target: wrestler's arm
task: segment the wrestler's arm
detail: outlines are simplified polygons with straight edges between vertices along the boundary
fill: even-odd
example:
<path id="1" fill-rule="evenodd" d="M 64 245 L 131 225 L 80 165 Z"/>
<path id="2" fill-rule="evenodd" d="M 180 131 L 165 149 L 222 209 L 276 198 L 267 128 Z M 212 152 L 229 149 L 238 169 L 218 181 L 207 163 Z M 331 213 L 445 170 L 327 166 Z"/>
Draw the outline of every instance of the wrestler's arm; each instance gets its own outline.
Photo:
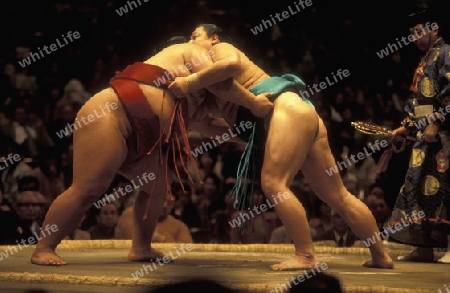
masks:
<path id="1" fill-rule="evenodd" d="M 194 73 L 197 77 L 200 85 L 198 86 L 207 87 L 236 76 L 242 71 L 241 61 L 240 56 L 238 51 L 235 47 L 230 44 L 226 43 L 221 43 L 214 45 L 214 50 L 210 50 L 210 56 L 213 62 L 213 64 L 203 69 L 198 72 Z"/>
<path id="2" fill-rule="evenodd" d="M 259 117 L 264 117 L 264 111 L 260 111 L 268 105 L 264 105 L 265 99 L 260 99 L 263 97 L 256 96 L 234 79 L 242 69 L 240 57 L 238 50 L 230 44 L 226 43 L 219 43 L 214 46 L 214 51 L 210 50 L 210 55 L 212 59 L 213 63 L 205 68 L 195 73 L 200 84 L 197 86 L 204 87 L 215 96 L 219 98 L 239 105 L 251 110 L 256 115 Z M 263 95 L 267 98 L 271 97 L 274 93 L 268 93 Z M 273 105 L 268 100 L 267 103 Z M 189 77 L 187 79 L 189 82 Z M 255 106 L 260 106 L 260 108 Z"/>
<path id="3" fill-rule="evenodd" d="M 258 116 L 255 112 L 255 107 L 256 103 L 260 101 L 260 97 L 253 94 L 234 79 L 230 78 L 228 80 L 217 83 L 206 87 L 209 92 L 218 98 L 226 101 L 231 102 L 249 109 L 253 112 Z M 274 95 L 272 93 L 266 93 L 262 96 L 269 98 Z"/>
<path id="4" fill-rule="evenodd" d="M 221 54 L 210 54 L 214 58 L 219 58 L 214 60 L 210 59 L 203 62 L 192 68 L 193 73 L 187 77 L 177 77 L 173 83 L 169 85 L 169 89 L 173 94 L 179 98 L 184 97 L 186 92 L 193 92 L 197 90 L 205 88 L 210 92 L 220 99 L 228 101 L 244 107 L 251 110 L 254 115 L 263 118 L 273 109 L 273 104 L 269 99 L 274 93 L 264 93 L 256 96 L 232 78 L 236 71 L 236 64 L 240 64 L 235 57 L 228 57 L 231 53 L 227 53 L 223 48 L 217 51 Z M 202 80 L 201 84 L 196 84 L 196 81 L 189 83 L 189 78 L 199 73 L 202 73 Z M 203 47 L 199 53 L 193 47 L 190 53 L 194 56 L 199 55 L 204 51 Z M 193 85 L 189 89 L 181 84 L 186 83 Z M 237 49 L 227 43 L 227 45 L 231 46 L 237 54 Z M 225 67 L 231 64 L 231 70 Z"/>
<path id="5" fill-rule="evenodd" d="M 443 58 L 442 65 L 440 69 L 440 74 L 439 79 L 447 81 L 445 82 L 441 82 L 442 84 L 446 84 L 441 90 L 439 94 L 438 92 L 437 98 L 440 102 L 442 105 L 443 100 L 446 98 L 450 97 L 450 50 L 445 50 L 445 51 L 442 58 Z"/>
<path id="6" fill-rule="evenodd" d="M 206 136 L 213 137 L 217 136 L 221 137 L 225 134 L 228 134 L 231 128 L 229 124 L 224 121 L 226 120 L 219 118 L 210 116 L 200 121 L 189 122 L 190 130 L 198 132 Z M 238 136 L 234 137 L 226 136 L 230 138 L 225 141 L 230 142 L 241 144 L 246 144 L 246 142 L 237 137 Z"/>

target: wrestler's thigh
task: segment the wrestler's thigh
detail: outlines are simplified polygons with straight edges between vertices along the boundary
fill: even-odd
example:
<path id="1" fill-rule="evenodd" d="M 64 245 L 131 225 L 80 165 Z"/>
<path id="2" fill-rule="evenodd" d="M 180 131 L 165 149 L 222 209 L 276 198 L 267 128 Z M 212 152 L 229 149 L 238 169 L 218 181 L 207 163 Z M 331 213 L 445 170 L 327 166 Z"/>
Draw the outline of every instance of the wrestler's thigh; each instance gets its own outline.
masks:
<path id="1" fill-rule="evenodd" d="M 110 113 L 100 116 L 100 114 L 96 116 L 92 109 L 92 101 L 88 107 L 82 108 L 77 115 L 78 121 L 83 120 L 89 123 L 79 123 L 83 126 L 77 128 L 74 132 L 73 141 L 73 185 L 81 187 L 85 189 L 106 189 L 112 181 L 118 170 L 125 160 L 127 153 L 127 149 L 126 142 L 118 126 L 118 121 L 116 117 Z M 95 119 L 88 122 L 88 115 L 94 115 Z"/>
<path id="2" fill-rule="evenodd" d="M 263 181 L 267 175 L 272 179 L 280 180 L 280 183 L 288 183 L 294 175 L 298 172 L 302 165 L 313 141 L 317 130 L 318 116 L 314 109 L 308 104 L 299 98 L 295 93 L 288 92 L 279 96 L 275 101 L 274 109 L 269 128 L 265 149 L 264 161 L 262 171 Z"/>
<path id="3" fill-rule="evenodd" d="M 334 173 L 334 171 L 330 177 L 326 171 L 331 172 L 330 168 L 335 166 L 336 162 L 329 146 L 327 135 L 327 131 L 322 120 L 320 118 L 319 125 L 319 131 L 318 136 L 311 148 L 301 170 L 307 181 L 318 197 L 325 202 L 332 205 L 335 201 L 341 201 L 343 196 L 347 193 L 339 174 Z"/>

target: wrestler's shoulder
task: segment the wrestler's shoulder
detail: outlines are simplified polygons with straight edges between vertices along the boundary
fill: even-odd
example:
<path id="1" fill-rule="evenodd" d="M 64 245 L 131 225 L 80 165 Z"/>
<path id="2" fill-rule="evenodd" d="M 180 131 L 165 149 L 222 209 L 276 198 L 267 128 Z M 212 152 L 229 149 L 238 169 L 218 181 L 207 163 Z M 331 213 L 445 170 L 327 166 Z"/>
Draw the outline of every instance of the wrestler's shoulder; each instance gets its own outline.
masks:
<path id="1" fill-rule="evenodd" d="M 217 49 L 222 49 L 226 50 L 233 49 L 239 51 L 240 51 L 237 47 L 230 43 L 224 42 L 219 42 L 221 43 L 217 43 L 214 47 Z"/>
<path id="2" fill-rule="evenodd" d="M 176 44 L 172 45 L 167 49 L 176 50 L 185 50 L 200 49 L 204 49 L 201 45 L 197 44 L 189 43 L 182 43 L 180 44 Z"/>
<path id="3" fill-rule="evenodd" d="M 168 49 L 170 50 L 169 53 L 184 54 L 190 55 L 195 54 L 201 54 L 206 49 L 202 46 L 197 44 L 187 43 L 184 43 L 180 44 L 175 44 L 167 48 Z"/>

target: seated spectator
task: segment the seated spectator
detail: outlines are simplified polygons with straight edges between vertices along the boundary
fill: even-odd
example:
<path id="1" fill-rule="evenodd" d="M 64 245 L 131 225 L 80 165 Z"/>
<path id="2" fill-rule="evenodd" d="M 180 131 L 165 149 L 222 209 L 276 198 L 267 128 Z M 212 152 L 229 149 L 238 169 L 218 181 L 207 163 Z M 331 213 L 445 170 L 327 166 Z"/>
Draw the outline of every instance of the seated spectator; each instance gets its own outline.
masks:
<path id="1" fill-rule="evenodd" d="M 346 170 L 346 174 L 342 180 L 346 181 L 347 177 L 354 179 L 356 183 L 358 189 L 356 190 L 349 189 L 349 192 L 361 199 L 362 199 L 364 194 L 376 181 L 377 175 L 375 167 L 376 167 L 376 162 L 373 156 L 365 156 L 364 159 L 357 160 L 357 163 L 351 162 Z M 355 146 L 350 148 L 347 153 L 343 153 L 342 160 L 343 162 L 347 161 L 346 158 L 350 158 L 352 156 L 357 157 L 359 153 L 365 154 L 365 150 L 370 150 L 370 147 L 366 144 L 366 140 L 355 141 Z"/>
<path id="2" fill-rule="evenodd" d="M 65 86 L 64 89 L 64 94 L 62 98 L 61 97 L 61 102 L 70 103 L 76 103 L 83 104 L 89 100 L 91 96 L 91 94 L 85 90 L 85 87 L 81 81 L 77 79 L 73 78 L 74 79 L 69 80 Z"/>
<path id="3" fill-rule="evenodd" d="M 96 214 L 95 218 L 97 223 L 89 229 L 90 237 L 91 240 L 108 239 L 114 239 L 115 229 L 118 223 L 119 218 L 117 206 L 113 203 L 107 203 L 99 209 L 96 209 Z"/>
<path id="4" fill-rule="evenodd" d="M 331 240 L 335 241 L 336 245 L 339 247 L 349 247 L 353 246 L 357 238 L 350 228 L 345 220 L 336 212 L 333 209 L 331 213 L 332 215 L 332 228 L 320 235 L 313 237 L 313 241 L 322 241 Z"/>
<path id="5" fill-rule="evenodd" d="M 54 143 L 47 129 L 47 125 L 42 117 L 43 114 L 38 107 L 30 107 L 28 112 L 28 116 L 29 126 L 36 131 L 37 137 L 36 139 L 37 155 L 39 155 L 45 150 L 54 146 Z"/>
<path id="6" fill-rule="evenodd" d="M 153 242 L 178 243 L 193 243 L 192 236 L 187 225 L 182 221 L 177 219 L 171 215 L 174 205 L 175 198 L 171 198 L 171 200 L 166 200 L 161 214 L 159 217 L 153 237 Z"/>
<path id="7" fill-rule="evenodd" d="M 273 231 L 282 224 L 281 221 L 278 216 L 273 207 L 270 207 L 265 213 L 264 218 L 265 220 L 266 234 L 269 235 L 269 242 Z"/>
<path id="8" fill-rule="evenodd" d="M 81 220 L 79 223 L 79 225 L 67 236 L 66 236 L 64 240 L 89 240 L 91 239 L 90 234 L 89 232 L 82 229 L 81 228 L 82 225 L 85 220 L 86 216 L 86 213 L 85 215 Z"/>
<path id="9" fill-rule="evenodd" d="M 245 144 L 226 143 L 222 144 L 227 147 L 222 148 L 222 172 L 221 177 L 226 179 L 231 177 L 232 178 L 236 177 L 236 171 L 240 161 L 241 155 L 245 148 Z"/>
<path id="10" fill-rule="evenodd" d="M 15 76 L 15 86 L 19 91 L 21 94 L 22 92 L 24 96 L 28 95 L 32 96 L 38 89 L 36 81 L 36 76 L 26 67 L 22 68 L 18 68 L 18 69 Z"/>
<path id="11" fill-rule="evenodd" d="M 187 225 L 183 222 L 170 215 L 174 205 L 174 199 L 170 200 L 166 200 L 161 214 L 159 218 L 153 235 L 152 242 L 177 243 L 193 243 L 192 236 Z M 132 239 L 132 234 L 134 230 L 134 206 L 126 208 L 120 217 L 115 232 L 114 239 Z"/>
<path id="12" fill-rule="evenodd" d="M 174 182 L 172 185 L 172 193 L 175 198 L 174 208 L 171 213 L 171 215 L 180 220 L 184 222 L 189 228 L 189 229 L 201 227 L 201 222 L 199 213 L 195 205 L 192 200 L 192 191 L 190 185 L 186 184 L 184 186 L 184 192 L 180 183 Z"/>
<path id="13" fill-rule="evenodd" d="M 64 150 L 61 154 L 60 159 L 61 157 L 61 170 L 63 174 L 64 180 L 64 186 L 66 189 L 70 187 L 72 183 L 73 173 L 73 160 L 74 162 L 73 153 L 73 143 L 69 143 L 64 149 Z"/>
<path id="14" fill-rule="evenodd" d="M 69 144 L 73 141 L 73 130 L 71 130 L 70 125 L 74 123 L 76 118 L 76 111 L 73 104 L 61 103 L 54 109 L 51 123 L 48 124 L 50 134 L 55 146 L 60 152 L 66 149 Z"/>
<path id="15" fill-rule="evenodd" d="M 91 237 L 90 232 L 86 231 L 83 230 L 78 227 L 67 237 L 66 236 L 66 240 L 91 240 Z"/>
<path id="16" fill-rule="evenodd" d="M 40 184 L 40 192 L 46 196 L 49 201 L 53 201 L 57 197 L 63 192 L 65 191 L 64 178 L 63 172 L 62 172 L 60 160 L 54 155 L 46 155 L 41 157 L 41 161 L 38 167 L 34 169 L 37 178 L 39 178 Z M 56 149 L 52 148 L 53 153 L 56 153 Z"/>
<path id="17" fill-rule="evenodd" d="M 44 222 L 45 216 L 47 212 L 51 202 L 41 193 L 39 191 L 35 191 L 39 201 L 41 203 L 39 209 L 39 214 L 37 219 L 32 227 L 33 231 L 37 231 L 38 229 L 42 224 Z"/>
<path id="18" fill-rule="evenodd" d="M 119 208 L 119 215 L 121 215 L 126 208 L 134 205 L 135 200 L 139 192 L 139 188 L 135 187 L 132 182 L 122 175 L 117 174 L 114 179 L 105 195 L 111 198 Z M 126 187 L 131 185 L 132 189 L 130 192 L 125 191 L 130 189 L 129 188 Z"/>
<path id="19" fill-rule="evenodd" d="M 99 208 L 103 206 L 103 202 L 100 204 L 97 203 L 97 207 L 94 203 L 83 216 L 83 220 L 82 220 L 78 223 L 78 227 L 82 230 L 85 231 L 89 231 L 90 228 L 94 226 L 97 222 L 96 218 L 98 214 L 99 210 Z M 106 197 L 102 197 L 98 200 L 104 200 L 105 198 Z"/>
<path id="20" fill-rule="evenodd" d="M 10 207 L 4 199 L 3 195 L 3 191 L 4 191 L 2 182 L 0 180 L 0 212 L 3 211 L 11 211 L 11 209 Z"/>
<path id="21" fill-rule="evenodd" d="M 20 153 L 27 157 L 34 157 L 38 155 L 37 142 L 38 136 L 37 132 L 35 128 L 29 125 L 28 116 L 28 110 L 26 106 L 21 104 L 15 106 L 13 117 L 8 125 L 4 127 L 4 131 L 8 138 L 12 139 L 17 146 Z"/>
<path id="22" fill-rule="evenodd" d="M 12 205 L 13 209 L 10 211 L 0 211 L 0 223 L 2 223 L 2 229 L 0 229 L 0 244 L 15 244 L 23 239 L 27 240 L 31 237 L 35 238 L 35 243 L 28 243 L 31 244 L 36 244 L 37 242 L 35 234 L 39 235 L 39 225 L 37 221 L 42 214 L 42 208 L 46 204 L 40 200 L 43 199 L 37 191 L 24 191 L 24 192 L 18 193 L 16 197 L 12 198 Z"/>
<path id="23" fill-rule="evenodd" d="M 194 160 L 188 158 L 188 155 L 183 152 L 179 153 L 179 160 L 178 158 L 174 164 L 170 159 L 168 163 L 171 170 L 179 170 L 178 174 L 176 171 L 171 172 L 172 179 L 172 183 L 175 184 L 181 188 L 181 183 L 185 189 L 190 189 L 190 197 L 193 204 L 197 207 L 197 203 L 199 199 L 199 191 L 203 188 L 202 184 L 196 180 L 189 176 L 194 173 L 195 173 L 198 167 L 198 159 Z M 191 145 L 191 149 L 195 149 L 195 140 L 190 141 Z M 172 149 L 169 153 L 169 158 L 173 157 Z"/>
<path id="24" fill-rule="evenodd" d="M 199 197 L 199 201 L 197 204 L 197 208 L 199 212 L 201 219 L 203 227 L 211 230 L 213 225 L 212 220 L 212 215 L 217 211 L 224 208 L 225 205 L 223 199 L 220 197 L 221 193 L 221 182 L 217 175 L 213 173 L 208 173 L 204 179 L 203 190 Z"/>
<path id="25" fill-rule="evenodd" d="M 360 189 L 358 182 L 358 181 L 355 175 L 351 173 L 347 173 L 344 179 L 343 178 L 343 183 L 345 187 L 348 191 L 349 192 L 360 199 L 362 199 L 364 196 L 364 190 Z"/>
<path id="26" fill-rule="evenodd" d="M 283 225 L 281 225 L 273 230 L 269 241 L 270 244 L 291 244 L 293 243 L 287 232 L 286 227 Z"/>
<path id="27" fill-rule="evenodd" d="M 313 218 L 311 219 L 310 219 L 309 223 L 311 234 L 312 237 L 317 236 L 322 234 L 326 231 L 324 225 L 321 218 Z"/>
<path id="28" fill-rule="evenodd" d="M 8 201 L 10 196 L 19 190 L 18 186 L 18 182 L 20 178 L 27 176 L 34 176 L 34 172 L 32 168 L 24 161 L 24 156 L 20 152 L 18 146 L 12 142 L 9 146 L 5 155 L 4 156 L 5 158 L 11 155 L 14 163 L 9 165 L 9 166 L 0 172 L 0 181 L 2 181 L 4 188 L 4 196 Z"/>
<path id="29" fill-rule="evenodd" d="M 382 186 L 375 183 L 369 189 L 368 194 L 370 195 L 374 195 L 378 198 L 380 198 L 384 199 L 384 193 L 385 195 L 384 188 Z"/>
<path id="30" fill-rule="evenodd" d="M 230 190 L 228 190 L 224 197 L 225 206 L 224 208 L 215 212 L 212 219 L 213 223 L 211 238 L 208 242 L 211 243 L 219 243 L 223 244 L 234 243 L 238 242 L 232 242 L 230 233 L 234 228 L 229 224 L 233 223 L 232 221 L 232 215 L 236 212 L 233 206 L 233 200 L 231 196 Z"/>
<path id="31" fill-rule="evenodd" d="M 316 200 L 317 204 L 319 205 L 319 209 L 318 214 L 310 219 L 309 223 L 311 231 L 311 235 L 314 237 L 315 236 L 319 236 L 326 231 L 332 228 L 331 212 L 331 208 L 325 203 L 323 202 L 319 199 Z"/>
<path id="32" fill-rule="evenodd" d="M 135 207 L 131 206 L 125 209 L 120 216 L 114 233 L 114 239 L 132 239 L 133 235 L 134 227 L 134 208 Z"/>
<path id="33" fill-rule="evenodd" d="M 390 217 L 391 211 L 388 206 L 384 198 L 381 198 L 376 195 L 372 194 L 371 194 L 366 197 L 365 203 L 369 208 L 374 216 L 378 226 L 381 230 L 379 231 L 384 230 L 383 228 L 389 219 Z"/>
<path id="34" fill-rule="evenodd" d="M 235 211 L 233 204 L 233 200 L 231 196 L 230 192 L 233 187 L 235 182 L 234 178 L 228 178 L 225 180 L 224 193 L 223 197 L 224 199 L 224 207 L 218 210 L 212 214 L 211 219 L 211 227 L 208 229 L 200 229 L 193 234 L 195 242 L 202 243 L 230 243 L 231 216 Z"/>
<path id="35" fill-rule="evenodd" d="M 35 176 L 23 176 L 25 177 L 21 177 L 18 181 L 18 192 L 27 191 L 39 191 L 40 189 L 40 183 L 39 179 Z"/>
<path id="36" fill-rule="evenodd" d="M 211 142 L 205 142 L 204 146 L 208 151 L 203 152 L 197 159 L 198 163 L 198 175 L 196 169 L 192 170 L 192 166 L 188 171 L 191 177 L 195 179 L 195 182 L 199 182 L 199 180 L 206 180 L 206 176 L 212 173 L 220 180 L 220 176 L 215 173 L 214 169 L 217 162 L 217 148 L 209 149 L 205 147 Z M 203 187 L 197 184 L 197 187 L 201 189 Z"/>

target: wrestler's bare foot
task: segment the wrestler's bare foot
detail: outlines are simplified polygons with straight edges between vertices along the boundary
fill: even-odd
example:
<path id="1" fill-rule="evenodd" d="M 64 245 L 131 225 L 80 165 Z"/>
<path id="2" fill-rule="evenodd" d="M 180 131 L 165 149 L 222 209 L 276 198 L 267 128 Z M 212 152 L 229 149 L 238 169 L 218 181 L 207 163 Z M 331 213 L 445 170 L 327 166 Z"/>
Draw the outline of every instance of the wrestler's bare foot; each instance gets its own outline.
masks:
<path id="1" fill-rule="evenodd" d="M 387 256 L 377 259 L 373 258 L 365 261 L 362 265 L 365 267 L 372 268 L 388 269 L 392 269 L 394 268 L 394 264 L 392 259 L 391 257 L 387 255 Z"/>
<path id="2" fill-rule="evenodd" d="M 140 249 L 138 249 L 132 248 L 128 255 L 128 260 L 132 261 L 141 262 L 152 262 L 157 261 L 157 258 L 162 259 L 164 256 L 164 254 L 152 248 Z M 169 260 L 172 261 L 174 260 Z"/>
<path id="3" fill-rule="evenodd" d="M 54 250 L 50 249 L 36 249 L 33 253 L 31 257 L 31 263 L 38 265 L 55 266 L 65 265 L 68 263 L 67 262 L 56 254 Z"/>
<path id="4" fill-rule="evenodd" d="M 294 256 L 280 263 L 272 265 L 271 268 L 272 270 L 279 271 L 301 270 L 305 270 L 313 268 L 316 264 L 321 262 L 316 258 L 317 257 L 308 254 L 304 255 L 299 254 L 295 254 Z"/>

